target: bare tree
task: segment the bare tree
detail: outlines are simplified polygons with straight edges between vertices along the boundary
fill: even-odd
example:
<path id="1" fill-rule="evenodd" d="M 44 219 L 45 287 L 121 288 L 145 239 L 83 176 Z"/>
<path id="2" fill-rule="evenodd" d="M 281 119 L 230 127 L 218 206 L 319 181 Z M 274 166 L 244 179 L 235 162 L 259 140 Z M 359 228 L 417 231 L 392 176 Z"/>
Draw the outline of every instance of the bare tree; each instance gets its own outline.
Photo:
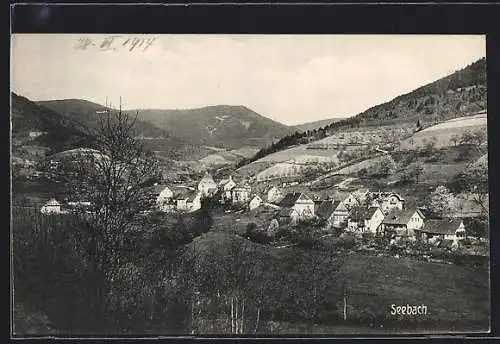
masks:
<path id="1" fill-rule="evenodd" d="M 96 133 L 95 150 L 82 149 L 63 172 L 66 178 L 68 195 L 75 200 L 89 202 L 91 206 L 76 213 L 87 223 L 88 232 L 92 243 L 89 248 L 89 257 L 90 263 L 100 277 L 99 295 L 102 299 L 102 315 L 108 320 L 112 306 L 111 300 L 114 290 L 114 285 L 127 252 L 136 235 L 141 231 L 140 221 L 141 215 L 152 207 L 153 202 L 146 188 L 153 178 L 159 175 L 158 163 L 144 148 L 142 142 L 135 138 L 134 127 L 138 114 L 133 118 L 121 110 L 121 104 L 119 110 L 107 109 L 100 119 L 100 126 Z"/>

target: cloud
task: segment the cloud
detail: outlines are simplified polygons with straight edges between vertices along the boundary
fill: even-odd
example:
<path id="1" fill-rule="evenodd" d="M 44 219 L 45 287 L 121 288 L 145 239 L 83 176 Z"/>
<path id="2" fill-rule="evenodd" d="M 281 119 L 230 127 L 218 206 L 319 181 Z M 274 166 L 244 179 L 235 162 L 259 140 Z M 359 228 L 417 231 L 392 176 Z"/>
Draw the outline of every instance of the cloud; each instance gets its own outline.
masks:
<path id="1" fill-rule="evenodd" d="M 96 45 L 84 50 L 74 49 L 81 35 L 13 35 L 12 50 L 12 87 L 15 92 L 34 100 L 69 98 L 81 98 L 103 103 L 107 97 L 115 103 L 122 97 L 125 108 L 188 108 L 219 104 L 239 104 L 247 106 L 264 115 L 285 123 L 291 124 L 332 117 L 354 115 L 369 107 L 388 100 L 446 75 L 485 55 L 484 36 L 431 36 L 427 35 L 397 36 L 261 35 L 123 35 L 115 40 L 118 45 L 132 38 L 156 38 L 148 50 L 122 48 L 115 51 L 99 51 L 99 45 L 107 35 L 88 35 Z"/>

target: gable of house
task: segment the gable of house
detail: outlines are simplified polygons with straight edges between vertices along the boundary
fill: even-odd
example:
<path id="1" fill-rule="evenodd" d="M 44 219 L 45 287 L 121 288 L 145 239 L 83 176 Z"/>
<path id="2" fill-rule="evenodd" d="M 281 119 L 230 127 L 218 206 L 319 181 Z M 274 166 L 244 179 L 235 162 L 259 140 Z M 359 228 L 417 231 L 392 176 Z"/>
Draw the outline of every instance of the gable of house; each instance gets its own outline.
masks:
<path id="1" fill-rule="evenodd" d="M 396 209 L 392 209 L 383 220 L 383 224 L 389 226 L 397 226 L 406 227 L 409 225 L 410 221 L 416 213 L 423 219 L 423 214 L 418 210 L 413 209 L 407 210 Z"/>

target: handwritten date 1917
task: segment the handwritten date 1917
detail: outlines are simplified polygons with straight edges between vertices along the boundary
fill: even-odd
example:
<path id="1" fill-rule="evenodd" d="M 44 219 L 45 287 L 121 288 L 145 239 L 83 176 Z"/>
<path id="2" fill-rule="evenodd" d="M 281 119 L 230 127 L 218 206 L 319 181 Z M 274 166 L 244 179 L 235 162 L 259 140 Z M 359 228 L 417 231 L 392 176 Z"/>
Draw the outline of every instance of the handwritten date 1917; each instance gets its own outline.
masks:
<path id="1" fill-rule="evenodd" d="M 125 37 L 120 35 L 114 35 L 112 36 L 108 36 L 103 39 L 99 41 L 92 40 L 88 37 L 83 37 L 79 38 L 75 47 L 77 49 L 84 50 L 88 48 L 92 48 L 97 49 L 103 51 L 115 51 L 123 49 L 127 49 L 130 51 L 137 50 L 142 48 L 143 53 L 152 45 L 156 38 Z"/>

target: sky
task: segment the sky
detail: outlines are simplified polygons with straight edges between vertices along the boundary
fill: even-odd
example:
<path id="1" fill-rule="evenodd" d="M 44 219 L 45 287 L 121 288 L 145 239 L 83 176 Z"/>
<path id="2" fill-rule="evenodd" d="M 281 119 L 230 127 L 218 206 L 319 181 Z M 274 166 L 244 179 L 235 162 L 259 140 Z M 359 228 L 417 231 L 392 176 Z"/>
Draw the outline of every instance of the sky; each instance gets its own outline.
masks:
<path id="1" fill-rule="evenodd" d="M 330 118 L 353 116 L 373 106 L 387 101 L 454 72 L 485 56 L 486 50 L 485 36 L 481 35 L 179 35 L 139 35 L 123 34 L 109 40 L 110 35 L 28 34 L 13 34 L 11 44 L 11 90 L 33 101 L 76 98 L 103 104 L 107 101 L 117 105 L 122 98 L 122 109 L 184 109 L 215 105 L 243 105 L 266 117 L 290 125 Z"/>

